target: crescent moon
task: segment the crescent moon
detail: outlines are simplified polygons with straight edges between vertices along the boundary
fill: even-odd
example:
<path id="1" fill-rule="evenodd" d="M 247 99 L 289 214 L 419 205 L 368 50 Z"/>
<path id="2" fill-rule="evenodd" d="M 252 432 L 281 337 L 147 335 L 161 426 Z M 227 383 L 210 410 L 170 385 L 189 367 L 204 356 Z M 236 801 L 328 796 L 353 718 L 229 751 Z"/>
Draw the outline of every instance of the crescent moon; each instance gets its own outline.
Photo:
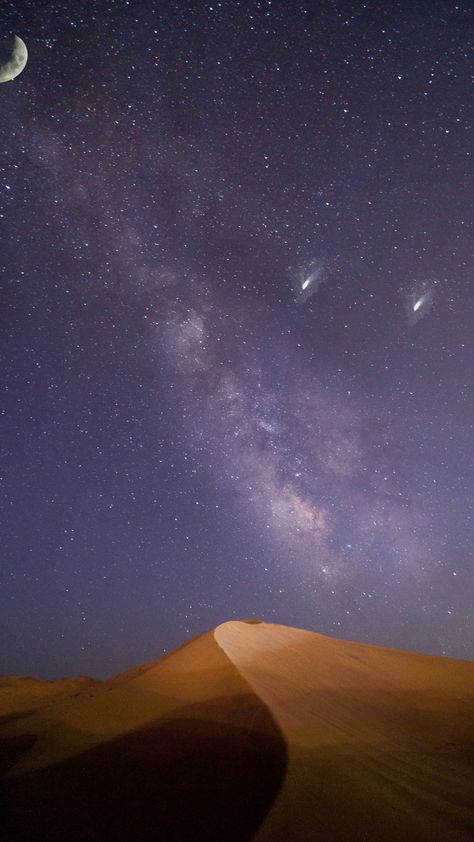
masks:
<path id="1" fill-rule="evenodd" d="M 26 45 L 22 39 L 19 36 L 15 35 L 13 49 L 10 57 L 7 62 L 0 66 L 0 83 L 10 81 L 17 77 L 23 70 L 26 65 L 28 58 L 28 53 Z"/>

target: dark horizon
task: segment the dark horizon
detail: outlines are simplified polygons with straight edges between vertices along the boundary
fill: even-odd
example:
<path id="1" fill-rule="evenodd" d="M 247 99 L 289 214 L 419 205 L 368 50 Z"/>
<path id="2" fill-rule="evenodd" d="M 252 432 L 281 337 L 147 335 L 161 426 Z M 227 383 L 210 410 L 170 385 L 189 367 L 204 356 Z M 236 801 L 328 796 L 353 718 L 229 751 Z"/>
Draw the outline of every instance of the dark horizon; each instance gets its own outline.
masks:
<path id="1" fill-rule="evenodd" d="M 65 673 L 60 675 L 40 676 L 32 673 L 24 674 L 0 674 L 0 678 L 32 679 L 47 683 L 56 681 L 82 679 L 97 682 L 100 686 L 136 668 L 156 663 L 185 649 L 195 641 L 212 633 L 215 629 L 209 629 L 199 632 L 191 638 L 187 638 L 173 649 L 164 652 L 155 659 L 138 661 L 127 665 L 117 673 L 104 674 L 100 676 L 91 674 L 81 674 Z M 468 663 L 472 662 L 472 658 L 457 658 L 452 656 L 429 653 L 421 650 L 385 646 L 367 641 L 361 643 L 375 650 L 380 649 L 393 651 L 395 653 L 404 653 L 410 655 L 419 655 Z M 361 642 L 352 639 L 338 638 L 333 634 L 324 636 L 340 643 L 351 643 L 358 644 Z M 236 617 L 231 622 L 260 623 L 268 621 L 258 619 L 248 618 L 244 620 Z M 320 634 L 316 630 L 303 629 L 299 627 L 292 627 L 272 621 L 271 625 L 275 625 Z"/>

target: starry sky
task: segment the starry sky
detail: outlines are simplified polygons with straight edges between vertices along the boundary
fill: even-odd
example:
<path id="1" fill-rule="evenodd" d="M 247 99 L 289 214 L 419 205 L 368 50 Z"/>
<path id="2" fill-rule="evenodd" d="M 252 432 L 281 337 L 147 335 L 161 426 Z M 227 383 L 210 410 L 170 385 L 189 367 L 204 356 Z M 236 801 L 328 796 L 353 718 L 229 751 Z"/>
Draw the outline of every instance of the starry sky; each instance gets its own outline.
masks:
<path id="1" fill-rule="evenodd" d="M 66 674 L 106 676 L 158 657 L 223 621 L 253 616 L 349 639 L 473 659 L 474 356 L 472 103 L 472 3 L 467 0 L 349 0 L 233 2 L 97 0 L 35 3 L 3 2 L 0 14 L 0 59 L 7 60 L 15 33 L 28 44 L 29 62 L 18 79 L 0 85 L 1 482 L 0 672 L 55 677 Z"/>

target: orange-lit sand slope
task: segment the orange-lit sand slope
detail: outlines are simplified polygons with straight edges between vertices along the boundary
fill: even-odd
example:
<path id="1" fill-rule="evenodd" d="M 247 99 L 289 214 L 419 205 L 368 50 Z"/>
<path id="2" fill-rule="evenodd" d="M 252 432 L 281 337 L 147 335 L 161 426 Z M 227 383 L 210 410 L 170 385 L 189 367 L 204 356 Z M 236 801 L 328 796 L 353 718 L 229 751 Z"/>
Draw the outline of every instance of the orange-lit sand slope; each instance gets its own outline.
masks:
<path id="1" fill-rule="evenodd" d="M 0 680 L 0 770 L 3 775 L 0 803 L 7 840 L 129 840 L 273 840 L 468 840 L 474 837 L 474 664 L 339 641 L 309 632 L 265 623 L 227 622 L 167 657 L 100 683 L 81 679 L 38 683 L 26 678 Z"/>
<path id="2" fill-rule="evenodd" d="M 335 640 L 306 631 L 268 624 L 252 625 L 228 623 L 216 628 L 215 638 L 275 717 L 288 745 L 289 761 L 284 785 L 256 839 L 260 840 L 287 839 L 309 840 L 322 839 L 418 840 L 474 839 L 474 664 Z"/>

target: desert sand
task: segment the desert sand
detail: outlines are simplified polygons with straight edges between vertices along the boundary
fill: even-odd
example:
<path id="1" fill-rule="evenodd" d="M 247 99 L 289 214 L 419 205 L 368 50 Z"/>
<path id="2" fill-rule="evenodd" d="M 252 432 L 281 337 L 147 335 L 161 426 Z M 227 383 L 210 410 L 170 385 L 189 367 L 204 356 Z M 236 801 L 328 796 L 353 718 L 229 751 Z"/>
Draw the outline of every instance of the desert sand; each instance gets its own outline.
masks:
<path id="1" fill-rule="evenodd" d="M 7 842 L 33 841 L 178 840 L 206 842 L 336 840 L 474 840 L 474 663 L 337 640 L 308 631 L 268 623 L 228 622 L 201 636 L 170 655 L 102 682 L 84 678 L 47 682 L 30 678 L 0 677 L 0 817 Z"/>

